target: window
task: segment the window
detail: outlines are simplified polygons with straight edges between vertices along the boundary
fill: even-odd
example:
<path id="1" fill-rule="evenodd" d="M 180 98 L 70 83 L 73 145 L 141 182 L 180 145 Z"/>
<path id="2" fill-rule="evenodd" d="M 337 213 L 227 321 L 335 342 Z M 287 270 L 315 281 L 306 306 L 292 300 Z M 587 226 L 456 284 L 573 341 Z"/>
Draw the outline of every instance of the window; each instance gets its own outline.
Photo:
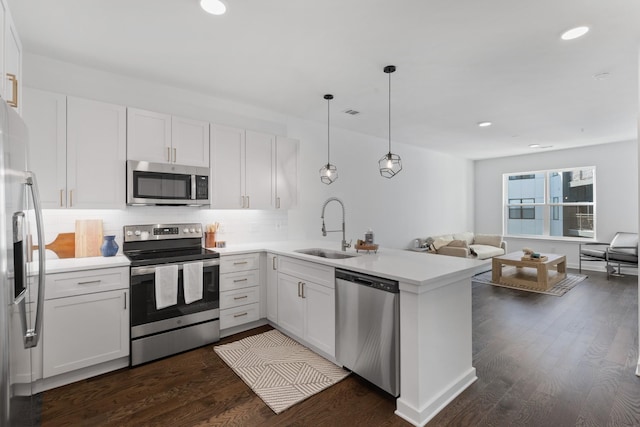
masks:
<path id="1" fill-rule="evenodd" d="M 593 238 L 595 231 L 595 167 L 582 167 L 568 169 L 518 173 L 504 175 L 503 186 L 505 215 L 503 233 L 507 235 L 546 236 L 573 238 Z"/>

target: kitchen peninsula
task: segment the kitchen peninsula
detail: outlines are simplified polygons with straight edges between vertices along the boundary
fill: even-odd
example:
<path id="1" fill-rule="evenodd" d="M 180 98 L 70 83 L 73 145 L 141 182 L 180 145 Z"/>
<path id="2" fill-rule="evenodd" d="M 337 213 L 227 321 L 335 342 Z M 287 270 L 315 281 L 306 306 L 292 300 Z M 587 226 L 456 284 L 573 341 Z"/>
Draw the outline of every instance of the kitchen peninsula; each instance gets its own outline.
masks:
<path id="1" fill-rule="evenodd" d="M 308 248 L 339 249 L 339 243 L 329 242 L 290 241 L 239 245 L 217 250 L 225 257 L 266 251 L 270 256 L 294 258 L 327 266 L 381 277 L 398 281 L 400 289 L 400 395 L 396 402 L 396 414 L 415 425 L 424 425 L 459 394 L 477 379 L 475 369 L 472 365 L 472 332 L 471 275 L 488 268 L 487 262 L 455 257 L 445 257 L 423 253 L 381 248 L 375 253 L 357 253 L 352 249 L 346 252 L 355 256 L 342 259 L 324 258 L 295 251 Z M 271 268 L 271 263 L 267 263 L 267 269 Z"/>

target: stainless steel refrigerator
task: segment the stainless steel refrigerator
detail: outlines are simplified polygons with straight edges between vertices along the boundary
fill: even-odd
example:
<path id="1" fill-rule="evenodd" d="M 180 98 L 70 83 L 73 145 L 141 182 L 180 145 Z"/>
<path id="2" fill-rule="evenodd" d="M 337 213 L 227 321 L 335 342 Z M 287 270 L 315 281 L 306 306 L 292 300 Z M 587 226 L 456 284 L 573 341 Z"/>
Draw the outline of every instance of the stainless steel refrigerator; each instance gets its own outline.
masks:
<path id="1" fill-rule="evenodd" d="M 41 211 L 35 176 L 28 169 L 27 129 L 24 123 L 15 111 L 0 98 L 0 304 L 0 426 L 31 426 L 40 424 L 40 408 L 39 399 L 33 392 L 39 369 L 34 359 L 40 360 L 37 352 L 41 350 L 43 315 L 45 265 L 43 256 L 39 256 L 39 251 L 32 252 L 32 243 L 34 232 L 38 242 L 44 242 Z"/>

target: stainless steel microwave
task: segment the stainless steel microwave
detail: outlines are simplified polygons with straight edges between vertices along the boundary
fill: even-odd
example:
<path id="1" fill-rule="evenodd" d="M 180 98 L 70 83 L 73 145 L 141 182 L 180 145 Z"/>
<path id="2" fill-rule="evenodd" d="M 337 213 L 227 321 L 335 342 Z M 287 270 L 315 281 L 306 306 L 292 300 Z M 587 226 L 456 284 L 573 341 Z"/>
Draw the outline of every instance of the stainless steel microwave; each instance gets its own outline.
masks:
<path id="1" fill-rule="evenodd" d="M 202 167 L 155 163 L 128 160 L 127 165 L 127 204 L 132 206 L 153 205 L 198 206 L 209 205 L 209 169 Z"/>

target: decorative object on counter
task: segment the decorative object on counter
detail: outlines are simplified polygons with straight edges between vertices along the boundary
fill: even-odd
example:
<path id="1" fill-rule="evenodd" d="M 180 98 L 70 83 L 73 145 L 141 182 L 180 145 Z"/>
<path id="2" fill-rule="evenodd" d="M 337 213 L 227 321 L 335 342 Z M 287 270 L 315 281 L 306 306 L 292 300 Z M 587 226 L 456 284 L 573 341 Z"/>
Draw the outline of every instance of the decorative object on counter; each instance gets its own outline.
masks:
<path id="1" fill-rule="evenodd" d="M 205 247 L 208 248 L 217 247 L 216 242 L 216 234 L 219 228 L 220 224 L 216 222 L 212 224 L 208 224 L 206 227 L 205 236 Z"/>
<path id="2" fill-rule="evenodd" d="M 349 375 L 348 371 L 323 358 L 277 330 L 272 330 L 261 334 L 248 337 L 228 344 L 215 346 L 214 350 L 228 366 L 277 414 L 340 381 Z"/>
<path id="3" fill-rule="evenodd" d="M 45 249 L 50 250 L 56 254 L 59 259 L 68 258 L 75 258 L 75 233 L 59 233 L 56 237 L 51 243 L 45 245 Z M 39 250 L 39 245 L 32 245 L 32 250 Z"/>
<path id="4" fill-rule="evenodd" d="M 107 257 L 114 256 L 117 254 L 119 247 L 115 239 L 115 235 L 104 235 L 103 242 L 100 248 L 100 251 L 103 257 Z"/>
<path id="5" fill-rule="evenodd" d="M 84 257 L 101 256 L 100 250 L 103 239 L 103 223 L 101 219 L 96 220 L 75 220 L 75 257 L 79 258 Z"/>
<path id="6" fill-rule="evenodd" d="M 323 96 L 327 101 L 328 116 L 327 121 L 327 164 L 323 166 L 320 170 L 320 176 L 321 182 L 328 185 L 334 182 L 338 178 L 337 167 L 330 163 L 330 109 L 329 105 L 332 98 L 333 100 L 333 95 L 327 94 Z"/>
<path id="7" fill-rule="evenodd" d="M 381 176 L 388 178 L 392 178 L 402 170 L 401 160 L 400 156 L 391 152 L 391 73 L 396 72 L 396 67 L 392 65 L 388 65 L 382 70 L 389 75 L 389 130 L 388 134 L 389 138 L 389 152 L 379 160 L 379 167 Z"/>
<path id="8" fill-rule="evenodd" d="M 218 248 L 225 248 L 226 246 L 226 241 L 216 241 L 215 243 L 215 247 Z"/>
<path id="9" fill-rule="evenodd" d="M 370 227 L 366 233 L 365 232 L 365 237 L 364 242 L 368 244 L 373 244 L 374 242 L 374 233 L 372 229 Z"/>
<path id="10" fill-rule="evenodd" d="M 358 239 L 355 248 L 358 253 L 361 250 L 366 250 L 368 254 L 370 250 L 375 252 L 373 253 L 377 253 L 377 250 L 379 246 L 378 244 L 368 243 L 365 241 Z"/>

